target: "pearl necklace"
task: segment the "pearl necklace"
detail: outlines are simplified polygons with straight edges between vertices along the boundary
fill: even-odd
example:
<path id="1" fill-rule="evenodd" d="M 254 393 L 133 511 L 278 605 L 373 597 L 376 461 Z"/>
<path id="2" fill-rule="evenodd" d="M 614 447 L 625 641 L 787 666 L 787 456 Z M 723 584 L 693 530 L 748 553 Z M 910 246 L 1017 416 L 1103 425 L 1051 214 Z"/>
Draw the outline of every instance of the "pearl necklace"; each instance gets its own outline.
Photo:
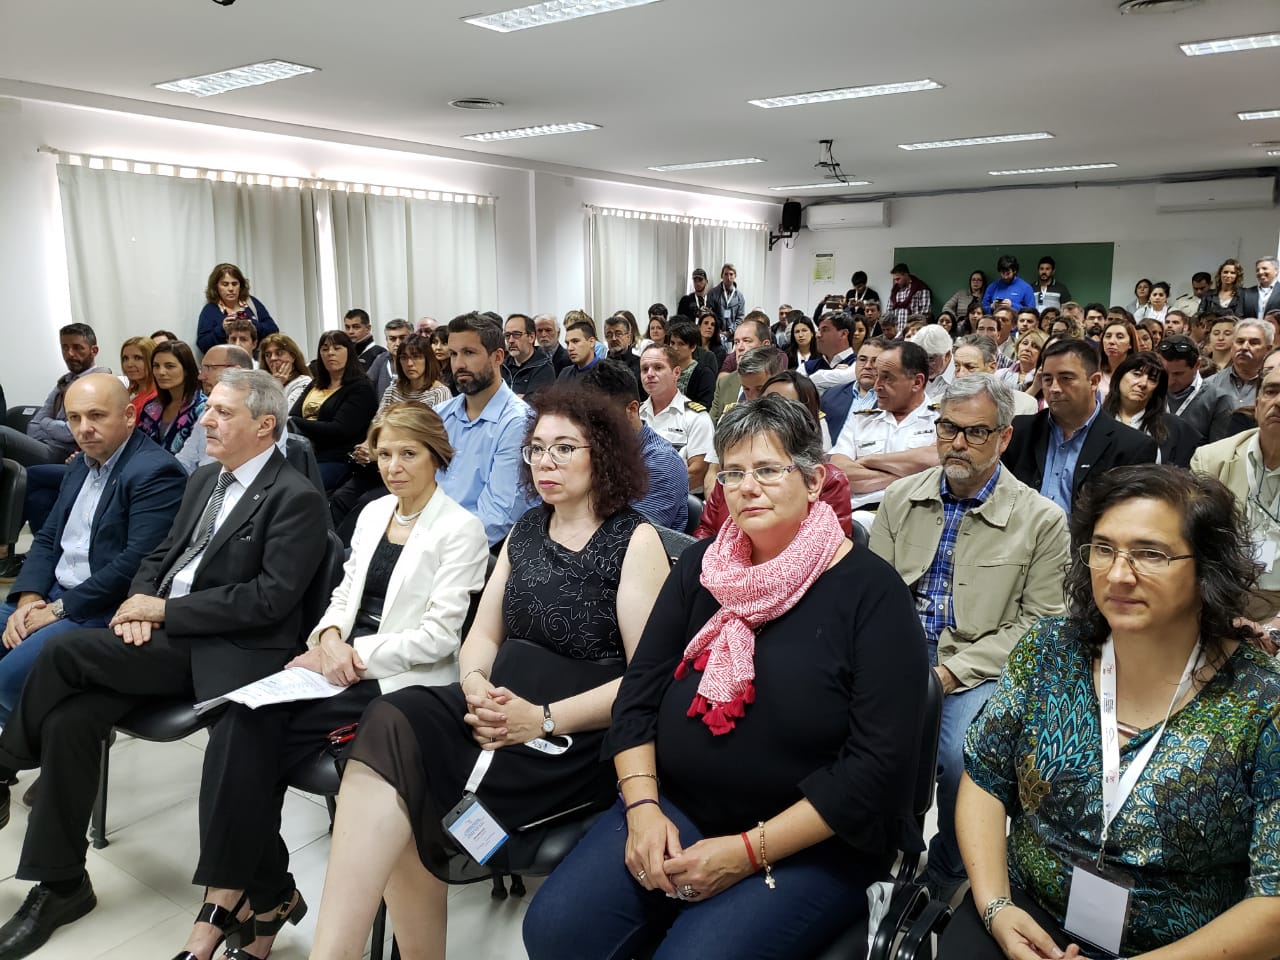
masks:
<path id="1" fill-rule="evenodd" d="M 403 527 L 409 526 L 412 522 L 418 518 L 425 509 L 425 507 L 407 517 L 400 514 L 398 507 L 394 509 L 393 517 L 396 523 Z"/>

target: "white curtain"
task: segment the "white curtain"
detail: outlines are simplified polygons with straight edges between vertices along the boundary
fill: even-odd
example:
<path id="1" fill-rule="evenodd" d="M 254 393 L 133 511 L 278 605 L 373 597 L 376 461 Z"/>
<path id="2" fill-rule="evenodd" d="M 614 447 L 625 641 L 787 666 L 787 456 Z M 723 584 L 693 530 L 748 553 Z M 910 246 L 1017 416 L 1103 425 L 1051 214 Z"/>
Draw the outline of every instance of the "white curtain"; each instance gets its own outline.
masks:
<path id="1" fill-rule="evenodd" d="M 687 290 L 690 226 L 673 218 L 652 218 L 641 216 L 623 216 L 592 209 L 590 218 L 591 314 L 602 331 L 602 319 L 621 309 L 631 310 L 638 317 L 643 330 L 645 312 L 653 302 L 663 302 L 673 313 L 679 299 Z"/>
<path id="2" fill-rule="evenodd" d="M 398 316 L 412 321 L 427 314 L 445 322 L 454 315 L 473 310 L 491 309 L 497 298 L 497 246 L 495 206 L 491 198 L 461 197 L 451 200 L 325 191 L 331 215 L 339 304 L 343 313 L 351 307 L 363 307 L 380 323 Z M 341 316 L 327 319 L 330 326 L 340 326 Z"/>
<path id="3" fill-rule="evenodd" d="M 707 273 L 709 286 L 718 283 L 722 267 L 728 263 L 736 268 L 737 282 L 745 298 L 747 312 L 759 308 L 772 315 L 775 309 L 764 303 L 764 276 L 768 233 L 766 229 L 703 224 L 695 224 L 692 228 L 692 267 L 702 267 Z"/>
<path id="4" fill-rule="evenodd" d="M 57 166 L 69 270 L 73 320 L 93 325 L 100 341 L 103 364 L 118 367 L 118 346 L 125 338 L 161 328 L 171 329 L 194 346 L 198 315 L 205 303 L 204 293 L 209 273 L 218 262 L 235 262 L 249 279 L 251 292 L 264 303 L 282 331 L 296 338 L 305 351 L 310 350 L 306 319 L 319 314 L 319 288 L 313 191 L 307 189 L 211 179 L 202 171 L 190 171 L 188 176 L 133 172 L 136 167 L 151 169 L 151 165 L 119 163 L 125 170 L 61 162 Z"/>

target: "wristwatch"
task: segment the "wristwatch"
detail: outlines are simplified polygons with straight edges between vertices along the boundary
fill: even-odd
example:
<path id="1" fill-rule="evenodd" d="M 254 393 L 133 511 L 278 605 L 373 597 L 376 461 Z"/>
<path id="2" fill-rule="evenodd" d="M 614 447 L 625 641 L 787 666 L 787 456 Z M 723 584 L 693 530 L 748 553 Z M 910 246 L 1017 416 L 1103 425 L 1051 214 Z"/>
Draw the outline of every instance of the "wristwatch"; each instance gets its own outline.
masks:
<path id="1" fill-rule="evenodd" d="M 549 704 L 543 706 L 544 719 L 542 725 L 542 731 L 544 735 L 549 736 L 553 735 L 555 730 L 555 722 L 552 717 Z"/>
<path id="2" fill-rule="evenodd" d="M 64 601 L 60 598 L 48 605 L 49 611 L 59 620 L 65 619 L 64 606 Z"/>

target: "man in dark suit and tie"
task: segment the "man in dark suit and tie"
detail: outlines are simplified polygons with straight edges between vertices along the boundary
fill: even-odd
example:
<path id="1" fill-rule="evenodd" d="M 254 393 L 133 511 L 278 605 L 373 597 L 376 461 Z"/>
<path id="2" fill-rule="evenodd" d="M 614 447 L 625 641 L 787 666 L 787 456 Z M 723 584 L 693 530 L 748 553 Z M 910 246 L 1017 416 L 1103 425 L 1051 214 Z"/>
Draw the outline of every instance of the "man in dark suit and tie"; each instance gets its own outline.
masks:
<path id="1" fill-rule="evenodd" d="M 1059 341 L 1044 351 L 1041 378 L 1047 408 L 1034 415 L 1017 416 L 1013 422 L 1013 437 L 1001 460 L 1017 478 L 1063 508 L 1069 516 L 1074 497 L 1085 483 L 1115 466 L 1156 462 L 1158 448 L 1155 440 L 1145 433 L 1120 423 L 1103 412 L 1097 394 L 1101 377 L 1098 354 L 1091 344 L 1078 338 Z"/>
<path id="2" fill-rule="evenodd" d="M 1243 318 L 1263 319 L 1271 310 L 1280 310 L 1280 283 L 1277 282 L 1279 261 L 1274 255 L 1258 259 L 1255 264 L 1255 269 L 1258 285 L 1241 290 Z"/>
<path id="3" fill-rule="evenodd" d="M 65 412 L 72 436 L 82 453 L 67 469 L 51 513 L 37 535 L 28 557 L 0 610 L 3 644 L 0 648 L 0 723 L 8 720 L 36 656 L 50 638 L 73 629 L 107 626 L 144 558 L 164 539 L 181 501 L 187 476 L 173 457 L 135 428 L 135 410 L 121 381 L 110 374 L 90 374 L 73 382 L 65 394 Z"/>
<path id="4" fill-rule="evenodd" d="M 55 929 L 89 912 L 97 903 L 85 868 L 86 832 L 98 780 L 100 748 L 115 722 L 141 702 L 157 698 L 210 699 L 280 669 L 295 653 L 300 632 L 303 597 L 325 553 L 327 504 L 312 483 L 291 467 L 274 445 L 288 416 L 283 391 L 272 376 L 264 371 L 228 370 L 209 398 L 202 421 L 208 433 L 207 451 L 218 461 L 194 472 L 166 540 L 145 559 L 107 629 L 73 631 L 50 639 L 32 669 L 16 709 L 0 737 L 0 781 L 15 770 L 41 767 L 41 788 L 32 809 L 16 875 L 36 882 L 20 910 L 0 930 L 0 960 L 25 957 L 46 941 Z M 8 819 L 8 787 L 0 788 L 0 819 Z"/>

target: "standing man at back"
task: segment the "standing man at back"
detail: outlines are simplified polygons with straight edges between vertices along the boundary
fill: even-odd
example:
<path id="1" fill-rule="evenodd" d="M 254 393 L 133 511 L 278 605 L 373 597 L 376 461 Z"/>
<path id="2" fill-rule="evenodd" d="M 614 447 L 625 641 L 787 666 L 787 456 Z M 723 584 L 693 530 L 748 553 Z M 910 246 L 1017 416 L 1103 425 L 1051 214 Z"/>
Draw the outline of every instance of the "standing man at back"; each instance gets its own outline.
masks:
<path id="1" fill-rule="evenodd" d="M 712 289 L 708 296 L 707 305 L 715 314 L 722 333 L 732 335 L 745 315 L 745 298 L 736 284 L 736 269 L 733 264 L 725 263 L 721 270 L 721 283 Z M 768 324 L 766 320 L 766 341 L 768 338 Z"/>
<path id="2" fill-rule="evenodd" d="M 703 268 L 699 267 L 694 269 L 691 279 L 693 290 L 680 299 L 676 313 L 695 321 L 700 315 L 702 310 L 708 307 L 707 274 Z"/>

